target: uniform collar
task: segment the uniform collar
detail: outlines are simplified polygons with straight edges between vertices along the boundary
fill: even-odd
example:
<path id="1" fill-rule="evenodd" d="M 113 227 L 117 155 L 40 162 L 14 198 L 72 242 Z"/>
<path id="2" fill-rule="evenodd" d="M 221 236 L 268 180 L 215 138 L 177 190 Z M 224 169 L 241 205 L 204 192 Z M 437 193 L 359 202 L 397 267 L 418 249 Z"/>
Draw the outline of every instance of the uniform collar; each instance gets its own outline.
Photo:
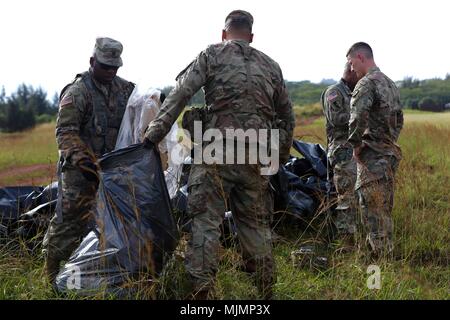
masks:
<path id="1" fill-rule="evenodd" d="M 375 67 L 371 67 L 368 71 L 367 74 L 370 74 L 377 71 L 380 71 L 380 68 L 376 66 L 373 66 Z"/>
<path id="2" fill-rule="evenodd" d="M 243 45 L 249 46 L 251 44 L 248 41 L 240 39 L 234 39 L 230 40 L 226 40 L 226 42 L 230 42 L 237 43 Z"/>

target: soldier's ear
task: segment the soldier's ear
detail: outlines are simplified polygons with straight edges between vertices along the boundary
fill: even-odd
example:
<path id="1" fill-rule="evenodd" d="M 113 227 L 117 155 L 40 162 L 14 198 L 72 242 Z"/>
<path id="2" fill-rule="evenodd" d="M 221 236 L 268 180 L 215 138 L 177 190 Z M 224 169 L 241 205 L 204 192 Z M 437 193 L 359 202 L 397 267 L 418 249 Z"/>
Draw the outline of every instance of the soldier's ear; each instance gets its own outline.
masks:
<path id="1" fill-rule="evenodd" d="M 359 53 L 358 52 L 357 56 L 359 60 L 363 63 L 365 62 L 365 58 L 363 54 Z"/>
<path id="2" fill-rule="evenodd" d="M 92 67 L 94 67 L 94 61 L 95 61 L 94 57 L 90 57 L 90 61 L 89 59 L 90 65 Z"/>
<path id="3" fill-rule="evenodd" d="M 226 30 L 222 30 L 222 41 L 225 41 L 227 38 L 227 34 Z"/>
<path id="4" fill-rule="evenodd" d="M 249 43 L 252 43 L 253 41 L 254 34 L 252 32 L 249 37 Z"/>

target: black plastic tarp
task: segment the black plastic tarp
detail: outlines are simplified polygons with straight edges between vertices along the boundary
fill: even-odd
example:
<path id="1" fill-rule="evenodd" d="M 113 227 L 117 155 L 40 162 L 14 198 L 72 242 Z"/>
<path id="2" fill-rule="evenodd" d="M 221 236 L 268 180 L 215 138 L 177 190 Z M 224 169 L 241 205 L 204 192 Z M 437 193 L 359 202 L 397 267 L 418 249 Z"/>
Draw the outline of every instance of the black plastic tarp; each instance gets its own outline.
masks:
<path id="1" fill-rule="evenodd" d="M 57 187 L 57 183 L 54 183 L 46 187 L 34 186 L 23 186 L 5 187 L 0 189 L 0 236 L 11 236 L 19 225 L 18 223 L 22 218 L 21 214 L 29 210 L 34 210 L 34 217 L 37 213 L 41 213 L 45 210 L 45 212 L 50 213 L 53 209 L 51 201 L 56 199 Z"/>
<path id="2" fill-rule="evenodd" d="M 299 157 L 291 156 L 288 162 L 280 167 L 278 173 L 272 176 L 270 181 L 274 192 L 274 206 L 276 212 L 287 212 L 292 215 L 302 219 L 307 220 L 313 216 L 327 192 L 327 159 L 326 152 L 321 145 L 295 140 L 293 142 L 293 148 L 304 157 Z M 186 211 L 188 194 L 186 185 L 182 184 L 176 196 L 172 201 L 175 209 L 179 216 L 180 225 L 184 226 L 183 230 L 189 230 L 189 219 Z M 330 176 L 329 192 L 333 193 L 333 188 Z M 185 171 L 189 172 L 190 164 L 185 164 Z M 226 217 L 224 219 L 225 225 L 227 224 Z"/>
<path id="3" fill-rule="evenodd" d="M 299 152 L 307 160 L 314 170 L 316 172 L 317 176 L 323 179 L 326 179 L 327 173 L 327 165 L 326 163 L 327 159 L 326 152 L 321 145 L 317 144 L 309 143 L 297 140 L 293 140 L 293 148 Z"/>
<path id="4" fill-rule="evenodd" d="M 86 236 L 79 247 L 75 251 L 57 277 L 57 287 L 60 292 L 74 292 L 80 295 L 93 295 L 106 292 L 121 296 L 126 296 L 133 293 L 133 282 L 144 274 L 159 274 L 166 259 L 175 248 L 177 240 L 177 229 L 172 214 L 171 206 L 159 155 L 154 148 L 149 149 L 139 144 L 112 152 L 100 159 L 100 183 L 97 197 L 95 213 L 97 227 Z"/>
<path id="5" fill-rule="evenodd" d="M 303 219 L 307 219 L 313 215 L 319 206 L 322 198 L 324 197 L 327 191 L 327 159 L 325 150 L 319 144 L 315 144 L 294 140 L 293 143 L 293 148 L 301 154 L 304 158 L 295 157 L 291 157 L 287 163 L 279 169 L 278 173 L 272 177 L 271 182 L 275 192 L 275 209 L 279 212 L 286 212 Z"/>

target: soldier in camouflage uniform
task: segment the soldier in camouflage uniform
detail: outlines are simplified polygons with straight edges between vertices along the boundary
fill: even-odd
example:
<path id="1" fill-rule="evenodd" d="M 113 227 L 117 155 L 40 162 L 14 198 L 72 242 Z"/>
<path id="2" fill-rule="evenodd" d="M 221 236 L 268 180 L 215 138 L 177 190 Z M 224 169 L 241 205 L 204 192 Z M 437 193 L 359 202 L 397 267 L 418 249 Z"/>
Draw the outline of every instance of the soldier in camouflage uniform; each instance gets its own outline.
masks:
<path id="1" fill-rule="evenodd" d="M 356 231 L 356 199 L 354 191 L 354 187 L 356 179 L 356 163 L 352 157 L 353 153 L 353 148 L 348 142 L 348 124 L 350 117 L 350 103 L 351 93 L 358 80 L 355 72 L 351 70 L 351 65 L 347 63 L 341 80 L 337 83 L 327 88 L 322 95 L 321 100 L 324 114 L 326 118 L 326 128 L 328 147 L 328 157 L 333 173 L 333 181 L 338 194 L 338 198 L 334 222 L 339 236 L 344 237 L 348 236 L 353 237 Z"/>
<path id="2" fill-rule="evenodd" d="M 113 150 L 115 146 L 118 133 L 128 99 L 134 88 L 134 84 L 116 76 L 118 68 L 122 66 L 122 60 L 120 56 L 123 48 L 121 42 L 108 38 L 97 38 L 93 54 L 90 60 L 90 67 L 89 71 L 77 75 L 73 82 L 66 86 L 61 92 L 56 129 L 56 137 L 60 158 L 58 169 L 59 185 L 57 211 L 51 221 L 44 240 L 44 252 L 46 256 L 46 270 L 52 284 L 62 261 L 67 260 L 79 243 L 80 239 L 88 233 L 88 223 L 92 216 L 92 209 L 99 181 L 98 180 L 96 160 L 102 155 Z"/>
<path id="3" fill-rule="evenodd" d="M 360 79 L 352 93 L 351 104 L 351 115 L 349 125 L 349 136 L 348 140 L 354 148 L 354 156 L 357 162 L 357 179 L 355 187 L 358 193 L 362 220 L 367 239 L 374 256 L 391 253 L 393 248 L 392 234 L 393 230 L 392 219 L 392 213 L 394 193 L 394 182 L 395 174 L 401 159 L 401 150 L 397 142 L 401 130 L 403 126 L 403 115 L 400 102 L 399 91 L 394 82 L 381 72 L 374 62 L 372 50 L 368 44 L 360 42 L 353 45 L 347 53 L 347 58 Z"/>
<path id="4" fill-rule="evenodd" d="M 251 32 L 253 19 L 250 13 L 236 9 L 226 17 L 221 43 L 208 46 L 177 78 L 177 84 L 168 96 L 155 120 L 148 127 L 145 138 L 155 145 L 167 134 L 189 100 L 200 88 L 204 89 L 206 101 L 206 115 L 202 122 L 205 129 L 270 129 L 276 124 L 280 131 L 280 158 L 281 164 L 288 159 L 295 122 L 293 111 L 284 82 L 281 70 L 277 63 L 266 55 L 250 46 L 253 36 Z M 220 227 L 229 199 L 236 224 L 246 270 L 254 275 L 260 294 L 265 298 L 271 298 L 275 275 L 271 244 L 271 234 L 270 223 L 273 207 L 268 176 L 261 175 L 258 164 L 203 164 L 192 164 L 189 180 L 188 212 L 192 218 L 192 229 L 186 257 L 186 268 L 192 282 L 194 298 L 205 299 L 213 287 L 218 265 Z"/>

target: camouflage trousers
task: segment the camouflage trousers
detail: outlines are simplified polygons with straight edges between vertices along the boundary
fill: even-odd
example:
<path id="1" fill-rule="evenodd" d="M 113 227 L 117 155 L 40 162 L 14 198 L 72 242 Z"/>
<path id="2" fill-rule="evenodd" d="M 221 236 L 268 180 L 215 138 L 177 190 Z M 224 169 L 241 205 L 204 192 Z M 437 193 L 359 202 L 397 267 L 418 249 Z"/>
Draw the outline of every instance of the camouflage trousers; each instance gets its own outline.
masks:
<path id="1" fill-rule="evenodd" d="M 88 232 L 88 222 L 93 218 L 92 209 L 95 202 L 96 190 L 96 186 L 94 183 L 87 181 L 77 169 L 69 169 L 63 171 L 61 179 L 59 180 L 62 185 L 58 192 L 61 191 L 62 195 L 58 200 L 57 211 L 51 220 L 43 242 L 44 249 L 44 253 L 48 262 L 58 263 L 67 260 L 79 244 L 81 240 Z"/>
<path id="2" fill-rule="evenodd" d="M 254 273 L 259 291 L 264 297 L 269 297 L 275 280 L 274 263 L 272 253 L 272 240 L 270 224 L 272 216 L 273 206 L 272 196 L 269 187 L 269 177 L 261 176 L 258 165 L 202 165 L 192 165 L 189 181 L 188 211 L 192 221 L 192 229 L 186 257 L 186 268 L 191 278 L 194 291 L 207 291 L 212 288 L 218 267 L 220 243 L 220 226 L 224 218 L 224 213 L 231 209 L 236 225 L 240 246 L 247 271 Z M 226 206 L 230 202 L 230 209 Z"/>
<path id="3" fill-rule="evenodd" d="M 394 194 L 394 189 L 395 173 L 398 167 L 399 159 L 394 156 L 390 156 L 382 155 L 366 147 L 360 155 L 361 163 L 357 163 L 357 177 L 356 188 L 359 200 L 359 208 L 362 226 L 367 241 L 372 251 L 378 255 L 392 252 L 393 248 L 393 241 L 392 237 L 393 231 L 392 214 Z"/>
<path id="4" fill-rule="evenodd" d="M 342 161 L 335 164 L 333 170 L 333 181 L 338 195 L 337 204 L 335 211 L 334 223 L 337 229 L 338 235 L 346 235 L 350 234 L 352 235 L 356 233 L 356 221 L 357 199 L 354 189 L 356 180 L 356 163 L 353 159 L 348 161 Z"/>
<path id="5" fill-rule="evenodd" d="M 366 241 L 369 245 L 371 250 L 377 254 L 390 253 L 393 249 L 393 244 L 392 235 L 393 231 L 392 214 L 394 191 L 394 181 L 392 180 L 380 179 L 382 180 L 373 181 L 360 187 L 357 191 L 359 199 L 360 214 L 361 220 L 361 224 L 363 228 L 363 233 L 366 237 Z"/>

